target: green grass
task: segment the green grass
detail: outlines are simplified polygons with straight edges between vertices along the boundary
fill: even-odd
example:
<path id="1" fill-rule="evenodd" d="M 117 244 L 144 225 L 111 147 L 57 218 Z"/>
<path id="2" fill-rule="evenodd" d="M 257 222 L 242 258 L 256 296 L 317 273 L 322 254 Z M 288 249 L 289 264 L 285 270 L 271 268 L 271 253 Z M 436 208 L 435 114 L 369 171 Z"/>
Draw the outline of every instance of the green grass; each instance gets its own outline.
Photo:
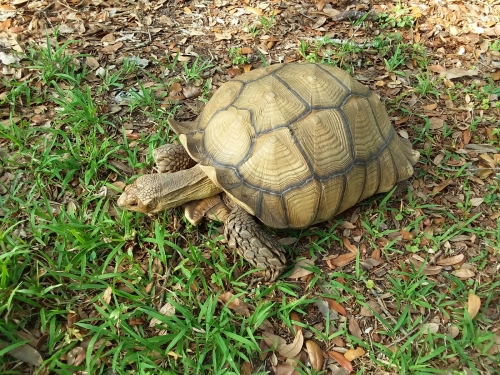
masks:
<path id="1" fill-rule="evenodd" d="M 406 75 L 400 70 L 406 67 L 406 63 L 416 64 L 419 69 L 425 69 L 429 61 L 424 47 L 417 43 L 413 44 L 404 42 L 403 37 L 400 33 L 385 33 L 373 38 L 373 40 L 362 43 L 351 40 L 341 40 L 324 37 L 318 39 L 313 43 L 309 43 L 301 40 L 298 53 L 307 61 L 314 63 L 321 63 L 337 66 L 352 73 L 361 64 L 364 66 L 370 66 L 381 63 L 385 65 L 387 71 L 401 75 Z"/>
<path id="2" fill-rule="evenodd" d="M 73 63 L 75 41 L 30 48 L 22 63 L 33 73 L 31 82 L 42 82 L 39 86 L 4 79 L 2 84 L 8 93 L 2 106 L 13 118 L 42 104 L 50 126 L 34 126 L 25 118 L 0 124 L 1 153 L 0 166 L 0 282 L 0 345 L 0 373 L 25 374 L 23 364 L 5 353 L 31 339 L 43 355 L 43 368 L 52 373 L 176 374 L 180 373 L 239 374 L 243 363 L 254 361 L 254 373 L 267 373 L 261 362 L 259 344 L 264 325 L 269 324 L 290 343 L 295 323 L 307 331 L 327 351 L 340 336 L 349 348 L 361 345 L 368 354 L 354 363 L 357 373 L 437 374 L 458 362 L 457 373 L 466 369 L 478 374 L 487 369 L 494 373 L 500 364 L 498 354 L 489 353 L 495 338 L 491 330 L 494 322 L 486 312 L 498 302 L 499 276 L 487 272 L 500 242 L 500 220 L 495 227 L 481 227 L 478 212 L 471 204 L 472 183 L 463 183 L 463 200 L 447 209 L 411 192 L 402 200 L 390 193 L 360 203 L 360 245 L 363 249 L 352 264 L 335 270 L 329 269 L 321 258 L 341 250 L 345 216 L 303 231 L 278 231 L 278 236 L 298 238 L 298 243 L 288 247 L 292 267 L 299 258 L 317 259 L 307 283 L 284 277 L 271 285 L 255 281 L 250 267 L 221 244 L 220 223 L 210 222 L 196 228 L 183 219 L 181 209 L 149 217 L 118 209 L 114 204 L 119 184 L 132 178 L 121 165 L 131 167 L 135 174 L 151 166 L 151 149 L 174 138 L 165 120 L 178 109 L 155 95 L 156 86 L 146 87 L 139 79 L 149 74 L 128 61 L 111 71 L 106 70 L 97 89 L 87 80 L 88 68 Z M 462 280 L 454 275 L 451 268 L 431 277 L 406 259 L 417 253 L 430 263 L 431 255 L 443 250 L 445 257 L 454 254 L 449 241 L 461 235 L 474 236 L 477 247 L 470 247 L 466 255 L 481 277 Z M 313 46 L 302 44 L 300 50 L 305 60 L 326 62 L 353 67 L 352 54 L 370 54 L 373 48 L 322 40 Z M 117 118 L 104 109 L 104 97 L 111 90 L 133 87 L 126 113 Z M 379 64 L 399 48 L 407 59 L 420 50 L 388 35 L 377 41 L 376 54 Z M 183 74 L 186 82 L 200 81 L 212 64 L 201 58 L 178 68 L 176 59 L 168 61 L 169 69 Z M 123 134 L 122 123 L 145 119 L 154 125 L 154 131 L 142 133 L 132 141 Z M 430 183 L 445 178 L 464 179 L 465 167 L 435 168 L 425 180 Z M 387 272 L 380 276 L 361 266 L 374 250 L 380 250 Z M 241 314 L 219 299 L 227 291 L 249 306 L 249 314 Z M 416 79 L 415 91 L 422 96 L 437 96 L 428 74 Z M 330 298 L 344 306 L 348 313 L 347 319 L 327 308 L 326 315 L 318 309 L 324 298 Z M 481 298 L 481 309 L 474 319 L 468 316 L 466 303 L 470 292 Z M 487 186 L 489 203 L 499 210 L 498 185 Z M 470 86 L 470 93 L 481 103 L 495 87 L 480 89 Z M 430 130 L 424 125 L 413 141 L 435 142 Z M 432 233 L 422 229 L 426 218 L 443 219 Z M 362 328 L 362 340 L 352 334 L 348 323 L 352 316 Z M 360 315 L 360 309 L 373 307 L 373 300 L 382 308 L 370 317 Z M 425 333 L 423 326 L 438 317 L 439 331 Z M 407 242 L 398 237 L 401 228 L 415 235 Z M 456 326 L 460 332 L 454 339 L 445 333 L 449 326 Z M 452 160 L 458 154 L 447 152 L 444 161 Z M 427 156 L 423 150 L 422 161 L 431 160 L 430 148 Z M 294 323 L 291 313 L 297 313 L 302 321 Z M 299 369 L 300 374 L 315 374 L 309 369 Z M 172 83 L 155 81 L 158 86 L 167 87 Z"/>

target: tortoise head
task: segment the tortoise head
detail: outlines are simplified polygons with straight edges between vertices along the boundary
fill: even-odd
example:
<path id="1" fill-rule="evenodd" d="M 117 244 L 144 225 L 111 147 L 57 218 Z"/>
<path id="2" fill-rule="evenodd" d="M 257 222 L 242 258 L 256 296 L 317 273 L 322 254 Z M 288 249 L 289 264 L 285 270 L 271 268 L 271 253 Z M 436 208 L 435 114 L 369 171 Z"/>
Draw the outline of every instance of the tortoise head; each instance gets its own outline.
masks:
<path id="1" fill-rule="evenodd" d="M 221 189 L 214 184 L 207 176 L 198 165 L 193 168 L 172 173 L 145 174 L 139 177 L 131 184 L 127 186 L 117 202 L 118 206 L 126 209 L 143 213 L 153 213 L 177 207 L 182 205 L 190 201 L 201 199 L 215 195 L 221 192 Z"/>
<path id="2" fill-rule="evenodd" d="M 143 213 L 152 213 L 157 212 L 163 209 L 169 209 L 175 207 L 175 205 L 170 206 L 164 202 L 160 199 L 162 196 L 160 187 L 162 187 L 157 174 L 149 174 L 138 177 L 132 184 L 127 186 L 117 202 L 118 206 L 126 209 Z"/>

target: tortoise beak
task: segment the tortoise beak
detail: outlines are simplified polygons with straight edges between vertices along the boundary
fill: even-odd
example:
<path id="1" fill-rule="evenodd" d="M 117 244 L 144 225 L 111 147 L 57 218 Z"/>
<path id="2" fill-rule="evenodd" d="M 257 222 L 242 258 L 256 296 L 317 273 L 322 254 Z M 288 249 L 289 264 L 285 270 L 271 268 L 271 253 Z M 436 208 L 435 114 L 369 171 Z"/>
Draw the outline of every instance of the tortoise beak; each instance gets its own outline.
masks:
<path id="1" fill-rule="evenodd" d="M 130 184 L 125 190 L 118 199 L 117 203 L 119 207 L 134 211 L 143 213 L 147 213 L 151 212 L 151 202 L 144 202 L 139 198 L 137 194 L 134 194 L 134 186 Z"/>

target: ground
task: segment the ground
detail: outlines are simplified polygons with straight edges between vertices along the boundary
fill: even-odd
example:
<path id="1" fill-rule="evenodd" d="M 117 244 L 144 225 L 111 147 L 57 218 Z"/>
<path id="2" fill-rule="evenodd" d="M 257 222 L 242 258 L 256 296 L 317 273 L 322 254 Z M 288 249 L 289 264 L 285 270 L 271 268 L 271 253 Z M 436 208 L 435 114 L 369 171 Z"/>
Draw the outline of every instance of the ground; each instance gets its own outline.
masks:
<path id="1" fill-rule="evenodd" d="M 323 1 L 119 1 L 109 0 L 57 1 L 0 0 L 0 14 L 0 296 L 0 373 L 5 374 L 175 374 L 180 373 L 235 374 L 500 374 L 500 193 L 498 177 L 500 172 L 500 4 L 496 1 L 339 2 Z M 181 120 L 195 119 L 216 89 L 234 76 L 263 65 L 306 61 L 340 66 L 380 96 L 398 133 L 411 141 L 421 155 L 408 186 L 367 200 L 327 222 L 301 231 L 268 229 L 285 246 L 290 264 L 283 276 L 273 283 L 262 282 L 247 263 L 224 246 L 221 223 L 207 221 L 195 228 L 184 219 L 181 209 L 150 216 L 120 210 L 115 203 L 122 188 L 138 174 L 154 171 L 151 149 L 176 139 L 166 121 L 171 116 Z"/>

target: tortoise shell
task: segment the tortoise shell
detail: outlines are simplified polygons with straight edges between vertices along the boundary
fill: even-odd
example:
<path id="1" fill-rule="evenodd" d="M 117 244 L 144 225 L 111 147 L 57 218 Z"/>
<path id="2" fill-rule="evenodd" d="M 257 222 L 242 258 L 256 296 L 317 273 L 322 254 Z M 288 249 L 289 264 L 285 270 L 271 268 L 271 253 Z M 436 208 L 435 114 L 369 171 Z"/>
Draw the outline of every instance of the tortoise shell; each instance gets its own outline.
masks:
<path id="1" fill-rule="evenodd" d="M 220 86 L 196 121 L 186 123 L 171 121 L 171 126 L 180 136 L 181 141 L 192 158 L 201 165 L 208 176 L 238 204 L 265 224 L 275 228 L 303 228 L 329 219 L 373 194 L 389 191 L 398 182 L 410 177 L 419 154 L 412 150 L 410 142 L 398 136 L 390 122 L 385 107 L 376 95 L 341 69 L 320 64 L 285 64 L 265 67 L 243 74 Z"/>

